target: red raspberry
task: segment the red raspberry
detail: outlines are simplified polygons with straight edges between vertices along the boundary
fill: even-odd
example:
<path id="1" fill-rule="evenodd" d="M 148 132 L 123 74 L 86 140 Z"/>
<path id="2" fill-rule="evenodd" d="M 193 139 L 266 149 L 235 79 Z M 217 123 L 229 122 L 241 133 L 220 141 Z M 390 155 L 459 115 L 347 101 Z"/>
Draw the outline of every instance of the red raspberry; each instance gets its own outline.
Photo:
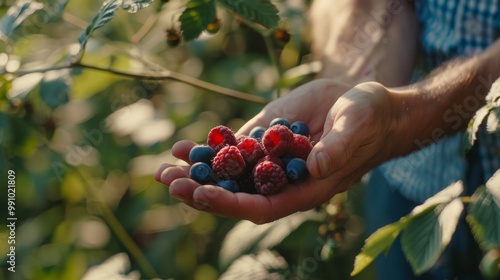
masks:
<path id="1" fill-rule="evenodd" d="M 293 142 L 293 133 L 290 129 L 283 125 L 278 124 L 271 127 L 267 129 L 263 136 L 262 141 L 264 147 L 268 154 L 273 155 L 279 157 L 283 156 L 287 153 Z"/>
<path id="2" fill-rule="evenodd" d="M 308 137 L 299 134 L 295 134 L 294 133 L 292 146 L 290 150 L 290 154 L 294 157 L 300 158 L 304 160 L 307 160 L 307 158 L 312 149 L 313 148 L 311 143 L 310 142 Z"/>
<path id="3" fill-rule="evenodd" d="M 269 195 L 277 193 L 282 190 L 287 183 L 287 178 L 285 173 L 283 169 L 278 165 L 270 161 L 263 161 L 258 163 L 254 169 L 254 177 L 255 189 L 261 194 L 265 195 Z"/>
<path id="4" fill-rule="evenodd" d="M 231 129 L 225 126 L 221 125 L 220 125 L 211 129 L 208 135 L 207 140 L 207 144 L 217 152 L 221 150 L 225 145 L 235 146 L 237 143 L 236 137 Z"/>
<path id="5" fill-rule="evenodd" d="M 226 146 L 221 149 L 213 159 L 212 166 L 213 172 L 219 176 L 224 179 L 235 179 L 245 172 L 246 164 L 240 152 L 236 146 Z"/>
<path id="6" fill-rule="evenodd" d="M 238 142 L 237 147 L 240 151 L 246 163 L 250 166 L 254 166 L 257 161 L 265 156 L 265 152 L 262 146 L 259 142 L 259 141 L 253 138 L 246 136 L 242 136 L 244 137 L 239 137 L 239 141 Z"/>
<path id="7" fill-rule="evenodd" d="M 260 159 L 257 163 L 258 165 L 261 162 L 266 161 L 270 161 L 276 164 L 282 168 L 284 169 L 285 168 L 285 164 L 283 160 L 281 158 L 271 155 L 266 155 L 266 156 Z"/>

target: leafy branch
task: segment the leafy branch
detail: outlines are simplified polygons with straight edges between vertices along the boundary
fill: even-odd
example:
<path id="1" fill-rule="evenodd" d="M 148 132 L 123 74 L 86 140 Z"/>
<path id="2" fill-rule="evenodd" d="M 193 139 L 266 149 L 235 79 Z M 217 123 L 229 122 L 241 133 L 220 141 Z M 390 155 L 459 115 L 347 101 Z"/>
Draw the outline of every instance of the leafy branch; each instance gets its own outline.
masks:
<path id="1" fill-rule="evenodd" d="M 500 194 L 498 187 L 500 180 L 500 169 L 488 180 L 485 186 L 479 187 L 471 197 L 459 196 L 463 191 L 462 181 L 456 182 L 418 206 L 409 214 L 403 217 L 399 221 L 385 226 L 377 230 L 366 240 L 361 252 L 356 257 L 352 276 L 356 275 L 362 271 L 369 265 L 382 253 L 387 253 L 396 238 L 400 235 L 403 251 L 415 273 L 419 275 L 430 269 L 449 243 L 464 209 L 464 203 L 470 203 L 466 219 L 470 226 L 476 240 L 484 251 L 500 247 Z"/>
<path id="2" fill-rule="evenodd" d="M 133 73 L 115 69 L 102 67 L 83 63 L 81 62 L 73 62 L 69 64 L 50 67 L 23 71 L 19 71 L 13 74 L 19 77 L 30 74 L 37 73 L 44 73 L 57 70 L 78 68 L 110 73 L 112 74 L 130 78 L 146 80 L 174 80 L 186 83 L 196 87 L 204 89 L 229 97 L 257 104 L 264 105 L 268 103 L 268 100 L 262 97 L 230 89 L 220 86 L 189 76 L 177 72 L 165 70 L 160 72 L 150 73 L 146 74 L 142 73 Z"/>
<path id="3" fill-rule="evenodd" d="M 242 22 L 253 30 L 259 33 L 264 40 L 267 51 L 272 64 L 276 70 L 278 77 L 282 77 L 282 71 L 277 58 L 271 37 L 280 20 L 277 8 L 268 0 L 241 1 L 229 0 L 191 0 L 186 4 L 186 8 L 181 15 L 179 19 L 181 24 L 181 29 L 184 40 L 192 40 L 198 37 L 206 27 L 216 19 L 216 3 L 225 10 L 238 18 Z M 278 98 L 281 94 L 281 82 L 279 82 L 276 88 Z"/>

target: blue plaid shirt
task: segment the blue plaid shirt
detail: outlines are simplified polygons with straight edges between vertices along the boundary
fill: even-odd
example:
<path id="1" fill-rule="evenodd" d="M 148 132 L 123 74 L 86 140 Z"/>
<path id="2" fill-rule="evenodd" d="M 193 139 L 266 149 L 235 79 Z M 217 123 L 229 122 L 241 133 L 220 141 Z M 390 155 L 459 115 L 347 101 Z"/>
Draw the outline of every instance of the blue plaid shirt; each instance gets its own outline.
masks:
<path id="1" fill-rule="evenodd" d="M 427 73 L 449 60 L 458 56 L 469 56 L 482 51 L 500 37 L 500 0 L 416 0 L 415 5 L 415 11 L 421 26 L 421 32 L 420 37 L 422 57 L 422 68 L 417 71 Z M 396 189 L 406 198 L 419 203 L 438 192 L 452 183 L 463 179 L 466 165 L 462 151 L 463 133 L 442 140 L 408 156 L 390 161 L 380 166 L 379 169 L 384 175 L 391 188 Z M 500 166 L 500 134 L 488 134 L 483 127 L 478 133 L 478 142 L 484 180 L 489 179 Z M 500 86 L 494 86 L 495 90 L 500 90 Z"/>

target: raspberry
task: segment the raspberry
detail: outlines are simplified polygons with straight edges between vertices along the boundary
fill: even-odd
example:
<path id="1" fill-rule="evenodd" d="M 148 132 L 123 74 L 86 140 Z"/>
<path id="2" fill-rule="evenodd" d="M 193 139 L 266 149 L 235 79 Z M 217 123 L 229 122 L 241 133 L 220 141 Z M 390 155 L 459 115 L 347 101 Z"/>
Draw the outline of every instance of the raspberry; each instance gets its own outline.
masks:
<path id="1" fill-rule="evenodd" d="M 247 165 L 252 166 L 260 159 L 265 156 L 265 152 L 261 144 L 256 139 L 246 136 L 241 138 L 240 137 L 237 147 L 240 151 Z"/>
<path id="2" fill-rule="evenodd" d="M 276 164 L 282 168 L 285 168 L 285 163 L 281 158 L 271 155 L 266 155 L 266 156 L 260 159 L 257 163 L 257 164 L 264 161 L 270 161 Z"/>
<path id="3" fill-rule="evenodd" d="M 303 135 L 307 137 L 310 136 L 310 131 L 308 125 L 304 122 L 300 121 L 296 121 L 290 125 L 290 128 L 294 134 L 298 134 Z"/>
<path id="4" fill-rule="evenodd" d="M 258 163 L 254 169 L 254 181 L 256 190 L 261 194 L 265 195 L 269 195 L 277 193 L 282 190 L 287 183 L 287 178 L 285 173 L 282 168 L 278 165 L 270 161 L 263 161 Z"/>
<path id="5" fill-rule="evenodd" d="M 227 179 L 234 179 L 239 177 L 245 171 L 246 165 L 244 159 L 239 150 L 236 146 L 226 146 L 220 150 L 214 158 L 212 164 L 214 173 L 222 178 Z"/>
<path id="6" fill-rule="evenodd" d="M 213 158 L 215 157 L 216 153 L 211 147 L 203 145 L 197 145 L 190 150 L 189 156 L 189 160 L 191 164 L 193 164 L 199 162 L 204 162 L 210 165 Z"/>
<path id="7" fill-rule="evenodd" d="M 277 124 L 267 129 L 263 136 L 262 141 L 264 147 L 268 153 L 268 154 L 280 157 L 281 156 L 285 155 L 288 151 L 293 142 L 293 135 L 292 131 L 283 125 Z"/>
<path id="8" fill-rule="evenodd" d="M 189 171 L 189 177 L 197 182 L 201 184 L 208 184 L 216 182 L 216 178 L 212 171 L 212 170 L 208 164 L 201 162 L 199 162 L 192 165 Z"/>
<path id="9" fill-rule="evenodd" d="M 217 152 L 219 152 L 224 146 L 228 145 L 235 146 L 237 143 L 236 137 L 231 129 L 225 126 L 221 125 L 220 125 L 211 129 L 209 133 L 207 138 L 207 142 L 208 146 L 209 146 Z"/>
<path id="10" fill-rule="evenodd" d="M 294 134 L 293 137 L 293 141 L 289 152 L 293 157 L 300 158 L 304 160 L 307 160 L 307 158 L 312 149 L 313 148 L 311 143 L 310 142 L 308 137 L 298 134 Z"/>
<path id="11" fill-rule="evenodd" d="M 269 127 L 271 127 L 278 124 L 286 126 L 288 128 L 290 128 L 290 122 L 285 118 L 276 118 L 274 119 L 270 122 Z"/>
<path id="12" fill-rule="evenodd" d="M 296 182 L 302 180 L 306 178 L 308 174 L 307 164 L 306 163 L 303 159 L 299 158 L 295 158 L 291 160 L 290 161 L 286 167 L 286 173 L 291 182 Z"/>

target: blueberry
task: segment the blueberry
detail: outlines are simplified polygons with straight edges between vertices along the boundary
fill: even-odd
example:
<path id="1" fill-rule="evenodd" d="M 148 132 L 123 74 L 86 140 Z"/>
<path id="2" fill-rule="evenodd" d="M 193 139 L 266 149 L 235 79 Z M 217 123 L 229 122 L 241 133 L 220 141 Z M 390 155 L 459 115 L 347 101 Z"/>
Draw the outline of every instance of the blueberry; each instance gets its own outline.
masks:
<path id="1" fill-rule="evenodd" d="M 204 145 L 198 145 L 194 147 L 190 150 L 189 156 L 189 160 L 191 164 L 193 164 L 198 162 L 202 162 L 206 163 L 210 165 L 213 158 L 215 157 L 216 153 L 211 147 Z"/>
<path id="2" fill-rule="evenodd" d="M 211 167 L 207 164 L 203 162 L 199 162 L 192 165 L 189 172 L 189 177 L 197 182 L 201 184 L 208 184 L 213 183 L 216 181 L 214 173 L 212 171 Z"/>
<path id="3" fill-rule="evenodd" d="M 225 189 L 234 193 L 237 192 L 239 192 L 240 189 L 238 183 L 234 180 L 222 180 L 218 182 L 217 185 Z"/>
<path id="4" fill-rule="evenodd" d="M 263 135 L 266 130 L 266 128 L 262 126 L 259 126 L 255 127 L 251 130 L 249 136 L 252 138 L 261 140 L 259 139 L 261 139 Z"/>
<path id="5" fill-rule="evenodd" d="M 286 126 L 288 128 L 290 128 L 290 124 L 288 120 L 285 118 L 276 118 L 274 119 L 270 122 L 269 127 L 271 127 L 275 125 L 280 124 Z"/>
<path id="6" fill-rule="evenodd" d="M 308 126 L 305 122 L 299 121 L 295 121 L 297 122 L 292 123 L 290 127 L 293 133 L 302 135 L 308 137 L 310 133 L 310 131 Z"/>
<path id="7" fill-rule="evenodd" d="M 293 158 L 295 159 L 290 160 L 286 167 L 286 172 L 289 179 L 293 182 L 299 181 L 306 178 L 308 174 L 308 171 L 306 162 L 302 159 L 298 158 Z"/>

